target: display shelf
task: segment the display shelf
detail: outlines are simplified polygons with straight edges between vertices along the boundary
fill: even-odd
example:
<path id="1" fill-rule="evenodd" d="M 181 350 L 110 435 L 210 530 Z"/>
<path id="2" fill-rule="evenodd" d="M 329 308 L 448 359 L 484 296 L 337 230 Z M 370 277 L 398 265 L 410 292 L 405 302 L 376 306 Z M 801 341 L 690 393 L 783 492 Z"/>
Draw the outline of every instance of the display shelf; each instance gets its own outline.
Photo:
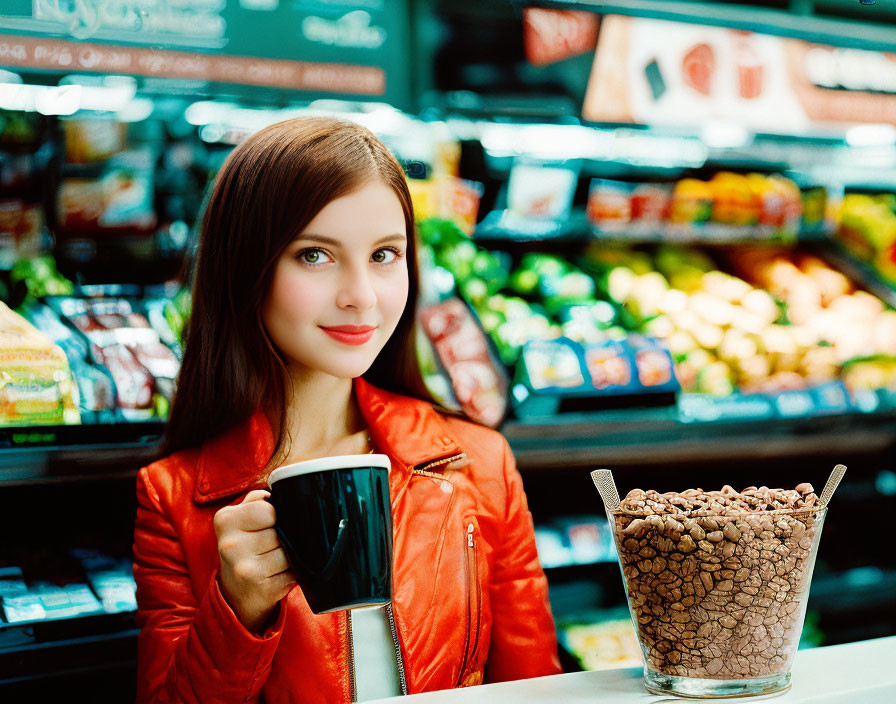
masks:
<path id="1" fill-rule="evenodd" d="M 670 227 L 650 229 L 621 227 L 617 229 L 601 229 L 595 226 L 591 231 L 592 239 L 618 242 L 696 245 L 790 244 L 795 243 L 817 243 L 827 241 L 832 234 L 824 229 L 805 229 L 794 235 L 787 235 L 773 229 L 743 226 L 723 226 L 710 223 L 702 227 Z"/>
<path id="2" fill-rule="evenodd" d="M 833 233 L 821 228 L 809 228 L 802 230 L 794 236 L 788 236 L 772 228 L 727 226 L 710 223 L 700 227 L 670 226 L 650 229 L 640 225 L 601 229 L 590 224 L 584 212 L 574 211 L 568 219 L 561 220 L 533 218 L 517 214 L 507 210 L 497 210 L 488 214 L 476 228 L 473 239 L 477 244 L 496 247 L 543 242 L 550 245 L 585 244 L 593 240 L 602 240 L 639 243 L 666 243 L 706 245 L 773 243 L 787 244 L 792 242 L 819 243 L 828 241 Z"/>
<path id="3" fill-rule="evenodd" d="M 616 465 L 631 464 L 647 465 L 683 462 L 734 459 L 749 456 L 755 459 L 820 456 L 859 451 L 865 453 L 882 452 L 896 442 L 896 409 L 863 414 L 847 413 L 807 418 L 720 421 L 709 423 L 687 423 L 680 421 L 676 408 L 652 408 L 564 414 L 539 420 L 509 421 L 501 428 L 513 451 L 520 469 L 526 471 L 549 470 L 561 467 L 594 467 L 596 463 Z"/>
<path id="4" fill-rule="evenodd" d="M 870 265 L 857 259 L 851 255 L 839 244 L 835 242 L 831 242 L 824 246 L 818 248 L 818 253 L 832 265 L 839 269 L 844 274 L 858 283 L 892 307 L 896 308 L 896 289 L 887 284 Z"/>
<path id="5" fill-rule="evenodd" d="M 88 672 L 97 672 L 119 668 L 135 669 L 137 658 L 137 637 L 140 631 L 134 627 L 133 614 L 127 614 L 131 617 L 126 625 L 121 618 L 110 619 L 108 623 L 112 630 L 56 639 L 17 644 L 9 647 L 0 646 L 0 686 Z M 109 613 L 109 617 L 125 615 Z M 51 626 L 50 621 L 41 626 Z M 76 620 L 87 620 L 86 616 Z"/>
<path id="6" fill-rule="evenodd" d="M 591 228 L 584 210 L 574 210 L 567 219 L 538 218 L 522 215 L 509 210 L 496 210 L 487 214 L 475 228 L 474 239 L 478 244 L 493 244 L 498 246 L 508 243 L 548 242 L 552 243 L 585 243 L 591 239 Z"/>
<path id="7" fill-rule="evenodd" d="M 110 425 L 39 426 L 0 428 L 0 485 L 22 484 L 131 476 L 141 467 L 158 457 L 165 423 L 157 420 L 135 423 L 125 423 Z"/>

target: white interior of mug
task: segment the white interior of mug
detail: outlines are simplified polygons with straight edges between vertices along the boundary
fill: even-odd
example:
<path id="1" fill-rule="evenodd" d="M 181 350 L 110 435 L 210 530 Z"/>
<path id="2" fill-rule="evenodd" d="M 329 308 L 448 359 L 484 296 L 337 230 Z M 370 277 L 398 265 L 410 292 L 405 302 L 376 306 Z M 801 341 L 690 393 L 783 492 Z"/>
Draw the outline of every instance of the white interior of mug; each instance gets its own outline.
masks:
<path id="1" fill-rule="evenodd" d="M 387 470 L 392 469 L 389 457 L 384 454 L 361 454 L 318 458 L 280 467 L 272 471 L 268 479 L 268 484 L 272 486 L 276 481 L 314 472 L 341 469 L 348 469 L 362 467 L 381 467 Z"/>

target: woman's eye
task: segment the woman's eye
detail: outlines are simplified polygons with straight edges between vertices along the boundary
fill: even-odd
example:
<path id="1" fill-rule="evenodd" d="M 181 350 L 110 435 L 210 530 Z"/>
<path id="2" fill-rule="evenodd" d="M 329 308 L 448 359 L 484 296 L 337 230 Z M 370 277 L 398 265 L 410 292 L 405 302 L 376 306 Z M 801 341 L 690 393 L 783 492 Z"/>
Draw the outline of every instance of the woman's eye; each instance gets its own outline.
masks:
<path id="1" fill-rule="evenodd" d="M 378 249 L 372 255 L 372 260 L 377 263 L 390 263 L 397 258 L 397 252 L 390 249 Z"/>
<path id="2" fill-rule="evenodd" d="M 319 264 L 325 261 L 326 255 L 322 250 L 316 249 L 308 249 L 300 252 L 297 256 L 300 261 L 310 264 Z"/>

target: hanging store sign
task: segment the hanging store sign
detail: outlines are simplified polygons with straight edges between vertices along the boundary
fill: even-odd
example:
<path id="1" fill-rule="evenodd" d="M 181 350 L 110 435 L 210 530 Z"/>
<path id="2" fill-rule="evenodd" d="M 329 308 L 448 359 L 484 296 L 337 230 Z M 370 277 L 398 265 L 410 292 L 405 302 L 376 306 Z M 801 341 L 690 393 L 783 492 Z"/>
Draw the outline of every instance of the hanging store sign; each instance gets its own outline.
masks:
<path id="1" fill-rule="evenodd" d="M 786 134 L 806 132 L 814 127 L 864 123 L 895 123 L 896 115 L 896 61 L 890 54 L 832 47 L 804 41 L 725 28 L 649 19 L 609 16 L 603 19 L 582 115 L 591 121 L 693 126 L 715 121 L 736 123 L 757 131 Z"/>
<path id="2" fill-rule="evenodd" d="M 29 68 L 56 71 L 82 71 L 173 78 L 267 87 L 343 97 L 375 97 L 403 108 L 410 101 L 410 76 L 408 56 L 408 0 L 79 0 L 68 2 L 53 0 L 4 0 L 0 7 L 0 67 Z"/>

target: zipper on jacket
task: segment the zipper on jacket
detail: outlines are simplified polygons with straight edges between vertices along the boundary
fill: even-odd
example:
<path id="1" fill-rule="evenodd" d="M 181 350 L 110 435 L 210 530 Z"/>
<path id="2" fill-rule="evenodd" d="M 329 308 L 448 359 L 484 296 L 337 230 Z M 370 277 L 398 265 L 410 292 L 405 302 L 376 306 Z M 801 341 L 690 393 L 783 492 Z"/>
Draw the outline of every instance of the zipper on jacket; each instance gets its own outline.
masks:
<path id="1" fill-rule="evenodd" d="M 471 654 L 475 653 L 478 646 L 478 642 L 481 618 L 481 610 L 479 606 L 478 589 L 478 562 L 476 552 L 476 542 L 474 538 L 475 525 L 471 522 L 466 526 L 464 551 L 465 557 L 465 592 L 467 599 L 467 630 L 462 664 L 457 684 L 458 687 L 462 685 Z M 471 632 L 474 626 L 473 609 L 473 602 L 474 596 L 476 600 L 475 637 L 471 646 Z"/>
<path id="2" fill-rule="evenodd" d="M 397 635 L 397 629 L 391 603 L 387 603 L 385 607 L 389 622 L 396 658 L 399 679 L 402 695 L 408 695 L 405 669 L 403 660 Z"/>
<path id="3" fill-rule="evenodd" d="M 458 454 L 438 459 L 431 462 L 416 466 L 411 469 L 414 474 L 421 474 L 438 478 L 443 478 L 440 474 L 430 472 L 431 469 L 449 464 L 453 462 L 466 457 L 466 453 L 460 453 Z"/>
<path id="4" fill-rule="evenodd" d="M 350 701 L 355 703 L 356 699 L 355 664 L 354 657 L 351 611 L 346 609 L 347 637 L 348 664 L 350 685 Z"/>

